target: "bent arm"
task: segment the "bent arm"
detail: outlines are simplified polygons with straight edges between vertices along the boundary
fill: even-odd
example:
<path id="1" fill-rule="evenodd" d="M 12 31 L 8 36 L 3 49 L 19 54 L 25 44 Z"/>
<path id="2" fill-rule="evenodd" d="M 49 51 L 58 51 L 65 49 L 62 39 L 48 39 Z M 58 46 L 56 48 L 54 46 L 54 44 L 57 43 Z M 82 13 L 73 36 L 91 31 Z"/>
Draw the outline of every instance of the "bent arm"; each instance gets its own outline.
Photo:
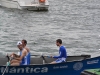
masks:
<path id="1" fill-rule="evenodd" d="M 16 57 L 20 57 L 20 56 L 14 53 L 10 54 L 10 57 L 13 57 L 11 56 Z"/>
<path id="2" fill-rule="evenodd" d="M 16 53 L 12 53 L 11 55 L 10 53 L 10 57 L 15 54 Z"/>
<path id="3" fill-rule="evenodd" d="M 23 49 L 22 54 L 19 58 L 14 59 L 17 60 L 21 61 L 26 55 L 26 50 L 24 50 Z"/>

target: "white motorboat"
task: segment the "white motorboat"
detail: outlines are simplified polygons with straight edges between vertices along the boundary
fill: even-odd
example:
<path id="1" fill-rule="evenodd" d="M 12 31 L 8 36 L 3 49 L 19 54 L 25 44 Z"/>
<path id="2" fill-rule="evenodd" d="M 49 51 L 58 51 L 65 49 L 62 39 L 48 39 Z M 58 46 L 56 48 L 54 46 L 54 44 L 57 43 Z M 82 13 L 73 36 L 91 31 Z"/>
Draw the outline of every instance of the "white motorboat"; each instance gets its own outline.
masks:
<path id="1" fill-rule="evenodd" d="M 49 4 L 48 0 L 0 0 L 0 5 L 4 7 L 11 8 L 23 9 L 32 10 L 48 10 Z"/>

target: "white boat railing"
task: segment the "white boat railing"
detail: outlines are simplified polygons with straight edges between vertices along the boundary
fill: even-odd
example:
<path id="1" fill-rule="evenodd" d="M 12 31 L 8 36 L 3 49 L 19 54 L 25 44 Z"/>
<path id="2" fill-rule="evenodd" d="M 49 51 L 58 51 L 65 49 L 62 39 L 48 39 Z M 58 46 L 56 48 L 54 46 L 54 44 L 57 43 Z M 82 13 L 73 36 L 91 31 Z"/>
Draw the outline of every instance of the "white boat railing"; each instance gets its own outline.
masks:
<path id="1" fill-rule="evenodd" d="M 22 5 L 28 5 L 39 4 L 39 0 L 18 0 L 18 2 Z"/>
<path id="2" fill-rule="evenodd" d="M 36 10 L 37 8 L 37 11 L 40 7 L 42 9 L 43 8 L 48 9 L 49 4 L 48 1 L 49 0 L 0 0 L 0 2 L 1 6 L 8 7 L 8 8 L 12 8 L 25 9 L 35 9 Z M 45 2 L 42 2 L 43 1 Z"/>

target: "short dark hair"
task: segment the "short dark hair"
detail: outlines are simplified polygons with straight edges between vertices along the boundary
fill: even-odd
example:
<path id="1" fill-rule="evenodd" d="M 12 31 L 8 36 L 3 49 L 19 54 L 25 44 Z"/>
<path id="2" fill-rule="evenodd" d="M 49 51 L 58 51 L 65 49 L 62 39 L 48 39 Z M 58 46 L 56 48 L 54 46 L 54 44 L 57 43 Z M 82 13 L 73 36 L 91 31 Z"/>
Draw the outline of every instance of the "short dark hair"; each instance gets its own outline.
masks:
<path id="1" fill-rule="evenodd" d="M 27 44 L 27 42 L 24 38 L 22 41 L 24 41 L 25 44 Z"/>
<path id="2" fill-rule="evenodd" d="M 56 42 L 60 42 L 58 43 L 62 44 L 62 40 L 61 39 L 57 39 Z"/>

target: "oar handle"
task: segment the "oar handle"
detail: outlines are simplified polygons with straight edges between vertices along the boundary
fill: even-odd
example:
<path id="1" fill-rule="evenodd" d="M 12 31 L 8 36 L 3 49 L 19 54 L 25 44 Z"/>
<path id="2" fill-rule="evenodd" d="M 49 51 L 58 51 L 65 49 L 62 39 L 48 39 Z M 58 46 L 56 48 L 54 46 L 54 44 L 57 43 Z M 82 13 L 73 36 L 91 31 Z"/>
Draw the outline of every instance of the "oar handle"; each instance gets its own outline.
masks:
<path id="1" fill-rule="evenodd" d="M 8 62 L 12 60 L 13 58 L 14 57 L 6 56 L 8 58 Z"/>
<path id="2" fill-rule="evenodd" d="M 8 61 L 10 61 L 10 58 L 7 54 L 6 58 L 7 56 Z"/>

